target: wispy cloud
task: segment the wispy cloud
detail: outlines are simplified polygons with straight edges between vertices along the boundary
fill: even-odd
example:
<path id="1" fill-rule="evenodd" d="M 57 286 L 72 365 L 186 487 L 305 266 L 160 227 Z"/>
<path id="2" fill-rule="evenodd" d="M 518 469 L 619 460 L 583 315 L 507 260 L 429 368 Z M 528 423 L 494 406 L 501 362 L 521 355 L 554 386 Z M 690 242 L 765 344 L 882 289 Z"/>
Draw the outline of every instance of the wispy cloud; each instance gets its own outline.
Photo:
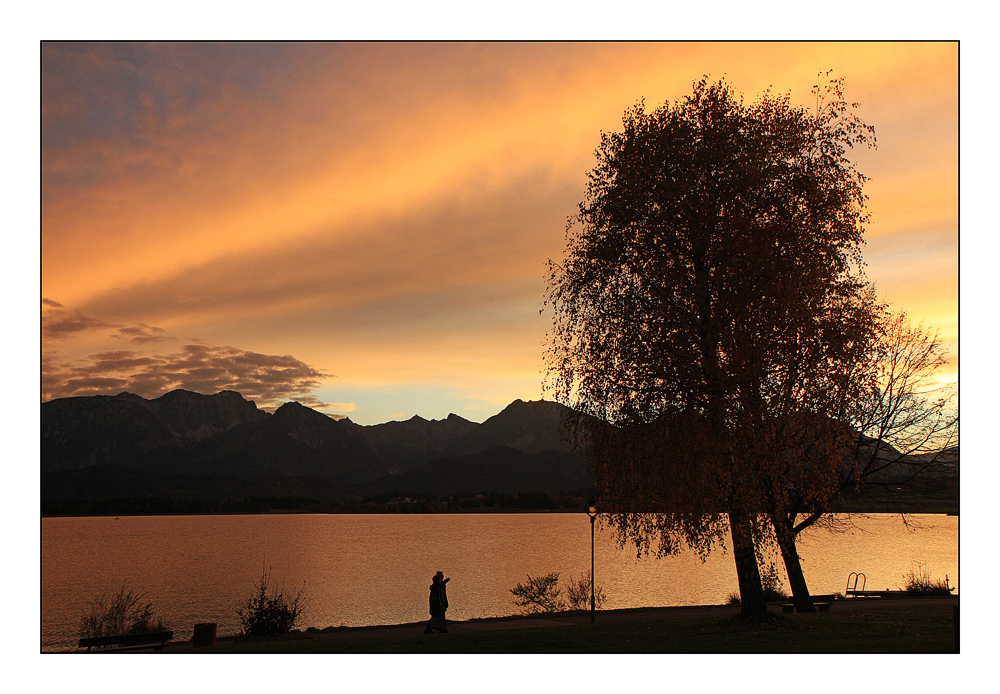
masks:
<path id="1" fill-rule="evenodd" d="M 177 339 L 170 336 L 161 328 L 153 327 L 142 324 L 136 326 L 120 328 L 117 333 L 112 336 L 118 339 L 127 340 L 134 343 L 144 343 L 168 341 Z"/>
<path id="2" fill-rule="evenodd" d="M 68 310 L 60 302 L 47 298 L 42 298 L 42 304 L 45 309 L 42 314 L 42 337 L 43 343 L 68 339 L 88 332 L 115 329 L 110 337 L 135 343 L 147 343 L 176 340 L 165 329 L 140 323 L 129 326 L 87 313 L 78 309 Z"/>
<path id="3" fill-rule="evenodd" d="M 63 309 L 59 303 L 52 300 L 43 299 L 43 304 L 53 308 L 43 312 L 42 323 L 42 340 L 60 340 L 72 337 L 80 333 L 98 329 L 120 327 L 116 325 L 86 314 L 78 310 L 68 311 Z"/>

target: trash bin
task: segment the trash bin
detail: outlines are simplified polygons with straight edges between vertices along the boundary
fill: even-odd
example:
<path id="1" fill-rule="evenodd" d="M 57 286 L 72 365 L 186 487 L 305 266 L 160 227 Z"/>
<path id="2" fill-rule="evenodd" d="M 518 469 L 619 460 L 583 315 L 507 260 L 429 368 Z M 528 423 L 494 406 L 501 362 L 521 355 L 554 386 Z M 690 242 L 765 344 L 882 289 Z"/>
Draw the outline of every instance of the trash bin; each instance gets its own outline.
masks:
<path id="1" fill-rule="evenodd" d="M 192 639 L 192 647 L 194 648 L 214 646 L 216 641 L 217 623 L 199 623 L 194 626 L 194 631 Z"/>

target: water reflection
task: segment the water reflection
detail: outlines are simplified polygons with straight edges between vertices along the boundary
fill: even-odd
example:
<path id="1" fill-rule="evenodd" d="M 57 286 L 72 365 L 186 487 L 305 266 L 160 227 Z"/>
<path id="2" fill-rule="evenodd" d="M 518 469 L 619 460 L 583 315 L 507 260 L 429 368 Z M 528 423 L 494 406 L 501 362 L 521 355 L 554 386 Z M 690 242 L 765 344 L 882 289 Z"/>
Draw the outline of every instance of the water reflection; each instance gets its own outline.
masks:
<path id="1" fill-rule="evenodd" d="M 123 580 L 147 592 L 156 610 L 172 625 L 177 640 L 189 639 L 195 622 L 217 622 L 220 636 L 237 632 L 236 607 L 260 577 L 263 565 L 273 567 L 272 580 L 294 594 L 304 584 L 308 600 L 304 626 L 355 626 L 426 621 L 429 578 L 439 569 L 450 575 L 448 619 L 502 616 L 517 612 L 508 589 L 527 577 L 558 571 L 565 578 L 578 577 L 590 569 L 590 522 L 582 514 L 388 515 L 280 515 L 54 518 L 42 519 L 42 650 L 74 649 L 79 619 L 93 596 L 119 588 Z M 915 561 L 924 562 L 935 579 L 948 575 L 951 585 L 958 587 L 958 518 L 941 516 L 918 517 L 923 529 L 909 532 L 896 516 L 878 515 L 859 520 L 856 527 L 840 534 L 811 529 L 803 534 L 801 552 L 809 588 L 816 593 L 843 592 L 850 571 L 864 571 L 870 588 L 898 588 Z M 596 581 L 606 595 L 605 609 L 650 606 L 720 604 L 738 587 L 731 555 L 719 551 L 703 562 L 692 551 L 660 560 L 637 559 L 632 548 L 618 549 L 610 531 L 597 524 Z"/>

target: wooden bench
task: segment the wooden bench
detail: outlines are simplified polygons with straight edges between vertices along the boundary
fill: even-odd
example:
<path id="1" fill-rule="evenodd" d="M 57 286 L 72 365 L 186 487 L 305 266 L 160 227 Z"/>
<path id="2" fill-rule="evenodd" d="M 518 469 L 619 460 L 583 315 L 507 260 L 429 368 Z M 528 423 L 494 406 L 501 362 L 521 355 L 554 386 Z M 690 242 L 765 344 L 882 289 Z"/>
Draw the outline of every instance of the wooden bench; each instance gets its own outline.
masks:
<path id="1" fill-rule="evenodd" d="M 79 648 L 86 647 L 89 653 L 92 647 L 121 646 L 126 647 L 142 647 L 154 645 L 154 650 L 163 650 L 165 643 L 173 638 L 173 631 L 128 634 L 113 636 L 93 637 L 81 638 L 79 642 Z"/>
<path id="2" fill-rule="evenodd" d="M 828 612 L 836 596 L 832 595 L 820 595 L 810 596 L 811 601 L 818 611 L 824 612 Z M 780 605 L 784 614 L 789 614 L 794 612 L 795 607 L 794 603 L 784 603 Z"/>

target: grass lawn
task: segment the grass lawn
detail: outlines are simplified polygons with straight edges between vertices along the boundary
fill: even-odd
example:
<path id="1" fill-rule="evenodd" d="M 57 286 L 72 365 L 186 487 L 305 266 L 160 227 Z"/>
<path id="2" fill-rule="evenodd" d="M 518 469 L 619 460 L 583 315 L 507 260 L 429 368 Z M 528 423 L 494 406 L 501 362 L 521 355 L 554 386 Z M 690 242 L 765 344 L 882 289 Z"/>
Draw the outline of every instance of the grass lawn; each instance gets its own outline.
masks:
<path id="1" fill-rule="evenodd" d="M 559 627 L 507 629 L 428 636 L 418 634 L 387 638 L 362 637 L 326 638 L 314 633 L 296 633 L 281 637 L 222 644 L 198 651 L 212 653 L 508 653 L 951 653 L 956 650 L 952 606 L 931 604 L 915 606 L 890 606 L 826 613 L 780 615 L 771 624 L 747 624 L 738 620 L 713 617 L 677 618 Z"/>

